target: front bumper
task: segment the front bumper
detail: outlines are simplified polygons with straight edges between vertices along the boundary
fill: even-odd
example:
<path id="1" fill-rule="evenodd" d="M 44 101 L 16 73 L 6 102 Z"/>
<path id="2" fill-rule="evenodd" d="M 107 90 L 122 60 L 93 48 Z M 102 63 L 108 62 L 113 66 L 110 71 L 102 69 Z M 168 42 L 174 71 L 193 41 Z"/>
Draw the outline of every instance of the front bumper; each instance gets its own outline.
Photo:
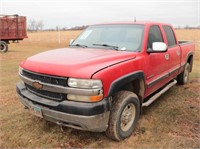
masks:
<path id="1" fill-rule="evenodd" d="M 78 129 L 91 131 L 98 132 L 102 132 L 106 130 L 108 126 L 109 117 L 110 113 L 110 102 L 108 99 L 104 99 L 100 102 L 94 103 L 82 103 L 70 101 L 66 101 L 58 102 L 43 98 L 34 94 L 27 90 L 24 84 L 24 83 L 21 82 L 17 84 L 16 89 L 20 100 L 24 106 L 30 109 L 34 107 L 40 107 L 43 118 L 49 121 L 56 123 L 60 125 L 66 126 Z"/>

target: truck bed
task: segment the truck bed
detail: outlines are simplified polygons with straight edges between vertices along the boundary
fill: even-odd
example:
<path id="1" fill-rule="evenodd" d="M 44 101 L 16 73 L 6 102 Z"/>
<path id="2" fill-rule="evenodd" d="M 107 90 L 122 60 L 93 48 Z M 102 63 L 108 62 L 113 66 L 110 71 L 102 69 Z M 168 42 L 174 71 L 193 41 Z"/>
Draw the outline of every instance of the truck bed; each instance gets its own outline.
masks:
<path id="1" fill-rule="evenodd" d="M 181 41 L 178 41 L 179 45 L 188 44 L 192 42 L 184 40 L 179 40 Z"/>
<path id="2" fill-rule="evenodd" d="M 21 40 L 25 38 L 27 38 L 26 25 L 26 17 L 22 16 L 14 15 L 0 15 L 0 40 L 8 41 L 11 40 L 15 41 L 16 40 Z"/>
<path id="3" fill-rule="evenodd" d="M 188 55 L 189 56 L 193 53 L 195 48 L 195 44 L 193 42 L 189 41 L 177 41 L 179 42 L 179 46 L 180 46 L 182 52 L 181 57 L 181 66 L 185 66 L 184 65 L 186 64 L 186 60 L 188 59 Z M 191 65 L 190 71 L 192 71 L 193 63 L 189 64 Z M 183 67 L 182 67 L 182 71 L 183 71 Z"/>

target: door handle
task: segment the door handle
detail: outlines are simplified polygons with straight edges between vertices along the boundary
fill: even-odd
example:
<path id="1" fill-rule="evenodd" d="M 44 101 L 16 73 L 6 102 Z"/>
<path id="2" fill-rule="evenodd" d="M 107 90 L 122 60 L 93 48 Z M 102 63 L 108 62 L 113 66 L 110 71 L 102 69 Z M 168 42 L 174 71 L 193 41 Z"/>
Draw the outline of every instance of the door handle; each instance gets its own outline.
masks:
<path id="1" fill-rule="evenodd" d="M 165 59 L 168 60 L 169 60 L 169 54 L 165 54 Z"/>

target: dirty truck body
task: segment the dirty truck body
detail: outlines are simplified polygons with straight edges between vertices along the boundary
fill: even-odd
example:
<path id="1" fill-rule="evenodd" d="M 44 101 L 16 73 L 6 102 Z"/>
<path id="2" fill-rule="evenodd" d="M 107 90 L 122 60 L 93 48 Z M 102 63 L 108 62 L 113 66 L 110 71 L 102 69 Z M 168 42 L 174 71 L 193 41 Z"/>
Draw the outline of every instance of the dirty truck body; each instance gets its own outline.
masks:
<path id="1" fill-rule="evenodd" d="M 194 44 L 188 41 L 178 41 L 172 26 L 168 24 L 147 22 L 121 22 L 119 23 L 113 23 L 92 25 L 80 34 L 78 38 L 72 42 L 68 48 L 56 49 L 41 53 L 28 58 L 20 64 L 19 71 L 19 75 L 22 80 L 17 86 L 17 92 L 23 105 L 36 115 L 53 122 L 59 125 L 71 127 L 78 129 L 100 132 L 105 132 L 111 138 L 118 141 L 129 137 L 133 132 L 142 110 L 142 107 L 148 106 L 162 94 L 178 82 L 180 84 L 185 84 L 188 82 L 189 74 L 192 70 L 194 48 Z"/>

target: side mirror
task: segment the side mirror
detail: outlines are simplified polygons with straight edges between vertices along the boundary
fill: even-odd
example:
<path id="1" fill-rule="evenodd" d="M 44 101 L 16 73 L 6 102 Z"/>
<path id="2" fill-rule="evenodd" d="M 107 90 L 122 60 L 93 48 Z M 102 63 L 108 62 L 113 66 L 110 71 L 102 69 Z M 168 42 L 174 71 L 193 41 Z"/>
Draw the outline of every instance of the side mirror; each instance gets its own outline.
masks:
<path id="1" fill-rule="evenodd" d="M 74 39 L 71 39 L 69 43 L 69 45 L 73 45 L 72 44 L 74 41 Z"/>
<path id="2" fill-rule="evenodd" d="M 166 52 L 167 50 L 167 45 L 163 42 L 153 42 L 152 47 L 152 49 L 147 49 L 147 52 L 150 53 L 155 53 Z"/>

